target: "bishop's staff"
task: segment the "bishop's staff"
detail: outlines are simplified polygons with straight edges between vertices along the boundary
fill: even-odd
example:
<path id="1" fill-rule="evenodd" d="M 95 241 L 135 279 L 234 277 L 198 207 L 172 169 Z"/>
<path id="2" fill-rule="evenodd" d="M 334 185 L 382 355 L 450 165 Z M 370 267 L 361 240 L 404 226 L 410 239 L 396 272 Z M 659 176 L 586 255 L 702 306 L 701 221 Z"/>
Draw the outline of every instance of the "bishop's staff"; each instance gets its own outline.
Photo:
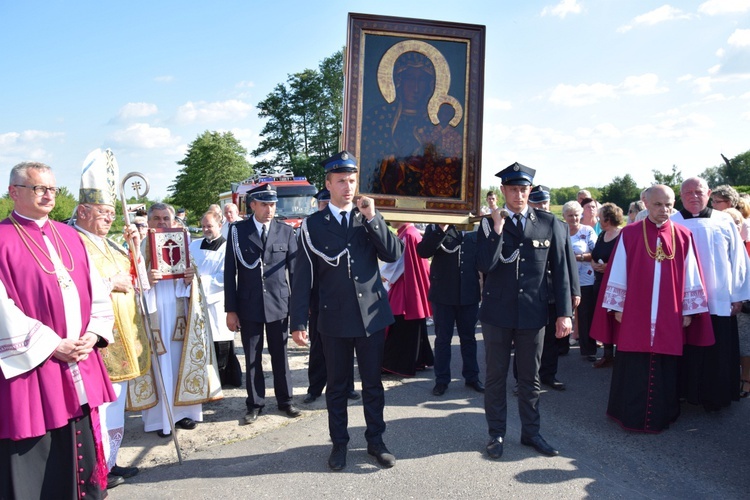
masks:
<path id="1" fill-rule="evenodd" d="M 173 441 L 175 446 L 179 463 L 182 464 L 182 458 L 171 408 L 168 398 L 159 362 L 156 342 L 151 325 L 151 318 L 147 311 L 144 293 L 148 280 L 147 276 L 143 276 L 139 267 L 140 249 L 136 244 L 128 245 L 133 260 L 138 284 L 140 291 L 137 302 L 138 307 L 149 342 L 152 359 L 152 365 L 160 397 L 164 403 L 169 423 Z M 126 227 L 130 225 L 130 221 L 125 194 L 125 182 L 134 177 L 142 179 L 145 186 L 138 185 L 137 191 L 140 196 L 145 196 L 149 190 L 149 183 L 147 178 L 139 172 L 131 172 L 124 176 L 120 184 L 120 195 Z M 141 187 L 145 188 L 141 194 Z"/>

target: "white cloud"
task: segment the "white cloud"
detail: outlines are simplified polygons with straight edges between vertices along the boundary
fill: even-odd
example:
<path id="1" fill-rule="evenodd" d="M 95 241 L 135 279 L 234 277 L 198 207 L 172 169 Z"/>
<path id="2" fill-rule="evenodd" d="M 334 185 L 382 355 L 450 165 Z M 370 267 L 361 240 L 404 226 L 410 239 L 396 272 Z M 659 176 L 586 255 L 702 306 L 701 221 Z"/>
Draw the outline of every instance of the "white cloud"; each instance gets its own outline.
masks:
<path id="1" fill-rule="evenodd" d="M 586 139 L 605 138 L 605 139 L 612 138 L 618 138 L 622 136 L 622 132 L 614 125 L 610 123 L 601 123 L 592 128 L 581 127 L 576 130 L 576 134 L 581 137 Z"/>
<path id="2" fill-rule="evenodd" d="M 233 99 L 228 101 L 208 102 L 202 101 L 194 102 L 190 101 L 178 108 L 176 119 L 180 124 L 194 123 L 196 122 L 201 123 L 221 121 L 232 121 L 246 118 L 255 108 L 251 105 L 239 100 Z"/>
<path id="3" fill-rule="evenodd" d="M 728 99 L 724 94 L 720 93 L 715 93 L 707 96 L 702 99 L 703 102 L 707 103 L 725 101 Z"/>
<path id="4" fill-rule="evenodd" d="M 549 99 L 553 103 L 572 107 L 593 104 L 607 98 L 616 98 L 615 86 L 601 83 L 596 83 L 591 85 L 585 84 L 574 85 L 558 84 L 553 90 Z"/>
<path id="5" fill-rule="evenodd" d="M 252 81 L 241 81 L 236 84 L 235 83 L 235 88 L 254 88 L 255 86 L 254 82 Z"/>
<path id="6" fill-rule="evenodd" d="M 717 64 L 713 66 L 709 68 L 708 68 L 707 72 L 712 75 L 716 74 L 720 71 L 721 67 L 721 64 Z"/>
<path id="7" fill-rule="evenodd" d="M 552 90 L 549 100 L 556 104 L 572 107 L 582 106 L 596 103 L 606 99 L 615 99 L 622 95 L 652 95 L 667 92 L 668 88 L 660 85 L 658 76 L 651 73 L 627 77 L 622 83 L 615 85 L 602 83 L 571 85 L 559 84 Z"/>
<path id="8" fill-rule="evenodd" d="M 158 76 L 154 78 L 154 82 L 155 81 L 159 83 L 171 83 L 174 79 L 174 77 L 170 75 L 165 75 L 161 76 Z"/>
<path id="9" fill-rule="evenodd" d="M 63 132 L 54 132 L 38 130 L 28 130 L 20 132 L 9 132 L 0 134 L 0 160 L 4 163 L 31 160 L 42 161 L 49 160 L 51 157 L 47 149 L 50 142 L 62 142 L 65 136 Z"/>
<path id="10" fill-rule="evenodd" d="M 153 115 L 158 112 L 158 108 L 155 104 L 142 102 L 137 103 L 128 103 L 122 107 L 120 109 L 115 120 L 120 121 L 127 121 L 136 118 L 141 118 Z"/>
<path id="11" fill-rule="evenodd" d="M 623 33 L 631 30 L 634 26 L 639 25 L 651 26 L 669 21 L 694 18 L 695 14 L 687 13 L 675 7 L 665 4 L 665 5 L 641 15 L 635 17 L 630 24 L 624 25 L 617 29 L 618 32 Z"/>
<path id="12" fill-rule="evenodd" d="M 686 116 L 663 120 L 659 122 L 635 126 L 628 129 L 624 132 L 627 136 L 642 137 L 662 139 L 678 139 L 693 138 L 701 136 L 705 130 L 715 127 L 715 123 L 710 117 L 700 114 L 694 113 Z"/>
<path id="13" fill-rule="evenodd" d="M 744 120 L 746 120 L 750 121 L 750 112 L 746 112 L 748 113 L 744 113 L 741 115 Z"/>
<path id="14" fill-rule="evenodd" d="M 677 82 L 681 83 L 682 82 L 689 81 L 693 79 L 693 75 L 691 74 L 686 74 L 679 77 L 678 76 Z"/>
<path id="15" fill-rule="evenodd" d="M 667 87 L 659 86 L 659 79 L 657 75 L 652 73 L 641 75 L 627 77 L 618 87 L 624 93 L 634 95 L 652 95 L 666 92 L 669 90 Z"/>
<path id="16" fill-rule="evenodd" d="M 722 58 L 725 56 L 726 52 L 724 48 L 718 48 L 715 54 L 717 58 Z"/>
<path id="17" fill-rule="evenodd" d="M 168 128 L 158 127 L 154 127 L 145 123 L 137 123 L 129 126 L 123 130 L 119 130 L 112 134 L 112 139 L 116 142 L 123 146 L 141 149 L 149 149 L 173 147 L 177 146 L 181 140 L 178 136 L 173 136 Z"/>
<path id="18" fill-rule="evenodd" d="M 260 142 L 261 138 L 255 130 L 244 128 L 232 128 L 230 131 L 240 142 L 248 151 L 248 154 L 257 147 Z"/>
<path id="19" fill-rule="evenodd" d="M 740 99 L 750 99 L 750 92 L 746 92 L 740 96 Z"/>
<path id="20" fill-rule="evenodd" d="M 548 16 L 546 15 L 555 16 L 564 19 L 569 14 L 580 14 L 582 11 L 582 5 L 576 0 L 561 0 L 557 5 L 544 7 L 541 13 L 541 16 Z"/>
<path id="21" fill-rule="evenodd" d="M 716 77 L 710 76 L 697 78 L 692 82 L 696 87 L 698 93 L 707 93 L 712 91 L 714 85 L 719 84 L 742 82 L 750 80 L 750 73 L 744 73 L 740 74 L 733 74 Z"/>
<path id="22" fill-rule="evenodd" d="M 750 29 L 736 29 L 729 38 L 727 42 L 730 46 L 741 48 L 750 47 Z"/>
<path id="23" fill-rule="evenodd" d="M 509 101 L 504 101 L 497 98 L 489 98 L 485 103 L 485 109 L 504 111 L 512 109 L 512 103 Z"/>
<path id="24" fill-rule="evenodd" d="M 731 13 L 742 13 L 750 10 L 750 0 L 710 0 L 701 4 L 698 8 L 699 13 L 710 15 L 717 15 Z"/>

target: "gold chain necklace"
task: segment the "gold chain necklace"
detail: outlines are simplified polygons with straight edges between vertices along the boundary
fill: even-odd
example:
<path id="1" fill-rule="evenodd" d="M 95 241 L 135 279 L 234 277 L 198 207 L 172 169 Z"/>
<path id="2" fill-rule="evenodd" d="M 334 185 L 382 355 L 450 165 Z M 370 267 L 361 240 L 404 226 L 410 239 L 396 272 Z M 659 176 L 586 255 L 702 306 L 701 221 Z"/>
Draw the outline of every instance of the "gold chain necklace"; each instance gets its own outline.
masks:
<path id="1" fill-rule="evenodd" d="M 21 240 L 29 251 L 41 269 L 47 274 L 56 274 L 55 264 L 51 257 L 30 235 L 23 226 L 19 224 L 12 214 L 9 217 Z M 60 262 L 65 270 L 71 273 L 75 268 L 75 263 L 71 252 L 69 248 L 62 238 L 52 222 L 49 223 L 57 253 L 60 258 Z M 29 244 L 28 241 L 31 241 L 48 260 L 52 263 L 53 268 L 50 272 L 42 263 L 39 258 Z M 65 249 L 68 255 L 71 266 L 70 268 L 66 267 L 61 258 L 60 242 Z"/>
<path id="2" fill-rule="evenodd" d="M 673 260 L 676 253 L 676 242 L 674 224 L 671 225 L 672 246 L 673 250 L 671 255 L 667 255 L 662 248 L 661 240 L 657 237 L 657 247 L 655 253 L 650 249 L 648 241 L 646 225 L 646 219 L 644 219 L 642 224 L 643 228 L 643 234 L 645 247 L 649 256 L 658 262 L 662 262 L 664 260 Z"/>

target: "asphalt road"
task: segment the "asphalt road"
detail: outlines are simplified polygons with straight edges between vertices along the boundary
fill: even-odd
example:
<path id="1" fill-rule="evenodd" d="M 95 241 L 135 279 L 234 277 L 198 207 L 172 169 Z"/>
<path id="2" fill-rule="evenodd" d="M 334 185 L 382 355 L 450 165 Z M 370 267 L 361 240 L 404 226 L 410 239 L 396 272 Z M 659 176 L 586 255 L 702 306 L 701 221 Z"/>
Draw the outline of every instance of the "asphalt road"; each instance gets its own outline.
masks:
<path id="1" fill-rule="evenodd" d="M 745 499 L 750 495 L 750 399 L 743 400 L 717 414 L 708 414 L 699 407 L 684 405 L 679 420 L 665 432 L 655 435 L 626 432 L 605 416 L 611 369 L 594 369 L 582 359 L 577 348 L 561 359 L 558 378 L 567 384 L 566 392 L 545 391 L 541 398 L 542 436 L 562 453 L 550 459 L 521 444 L 516 399 L 508 388 L 509 423 L 503 458 L 494 462 L 482 454 L 488 438 L 481 394 L 463 386 L 457 341 L 455 337 L 452 370 L 454 379 L 445 395 L 437 398 L 430 393 L 434 383 L 431 369 L 386 390 L 386 444 L 398 459 L 395 468 L 382 470 L 367 452 L 361 401 L 349 406 L 350 443 L 346 470 L 330 473 L 326 463 L 330 448 L 325 410 L 309 411 L 302 417 L 253 438 L 190 454 L 182 465 L 166 465 L 146 469 L 109 493 L 111 499 L 152 498 L 178 499 L 257 498 L 361 498 L 365 499 L 510 498 L 698 498 Z M 480 366 L 484 375 L 484 351 L 479 333 Z"/>

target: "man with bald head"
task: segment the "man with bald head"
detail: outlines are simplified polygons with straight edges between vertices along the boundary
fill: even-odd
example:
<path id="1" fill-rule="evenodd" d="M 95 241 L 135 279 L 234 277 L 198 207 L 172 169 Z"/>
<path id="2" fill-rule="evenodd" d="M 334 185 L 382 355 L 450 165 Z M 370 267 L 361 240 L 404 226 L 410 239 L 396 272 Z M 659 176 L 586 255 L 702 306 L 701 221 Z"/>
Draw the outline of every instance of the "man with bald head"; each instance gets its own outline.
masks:
<path id="1" fill-rule="evenodd" d="M 679 416 L 678 377 L 680 357 L 685 343 L 704 346 L 712 343 L 706 296 L 692 238 L 687 229 L 671 221 L 669 217 L 674 203 L 674 193 L 670 187 L 655 184 L 649 190 L 645 201 L 650 214 L 645 220 L 625 226 L 610 260 L 602 284 L 601 302 L 595 313 L 591 336 L 605 343 L 616 344 L 618 348 L 612 378 L 607 414 L 627 430 L 655 433 L 664 430 Z"/>
<path id="2" fill-rule="evenodd" d="M 742 302 L 750 299 L 750 281 L 747 277 L 750 264 L 738 230 L 729 214 L 707 207 L 712 193 L 704 179 L 693 177 L 684 181 L 681 186 L 681 194 L 683 209 L 672 217 L 675 222 L 685 225 L 692 233 L 696 244 L 708 295 L 708 304 L 716 342 L 710 347 L 690 347 L 686 349 L 682 379 L 684 395 L 690 403 L 703 405 L 707 411 L 717 411 L 735 401 L 739 400 L 740 381 L 739 360 L 739 345 L 736 314 L 741 310 Z"/>

